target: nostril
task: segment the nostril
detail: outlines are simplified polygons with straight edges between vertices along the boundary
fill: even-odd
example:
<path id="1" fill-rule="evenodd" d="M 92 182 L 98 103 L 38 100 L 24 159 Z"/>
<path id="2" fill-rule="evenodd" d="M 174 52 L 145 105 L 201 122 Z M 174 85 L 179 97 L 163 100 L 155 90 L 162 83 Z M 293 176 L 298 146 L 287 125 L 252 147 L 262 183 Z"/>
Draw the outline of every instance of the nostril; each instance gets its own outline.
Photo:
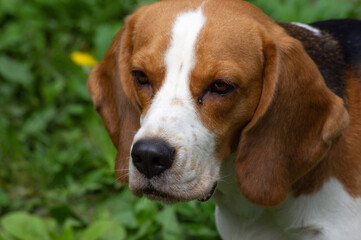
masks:
<path id="1" fill-rule="evenodd" d="M 155 139 L 144 139 L 136 142 L 133 146 L 131 154 L 134 166 L 138 169 L 138 171 L 145 175 L 146 177 L 151 178 L 162 173 L 166 169 L 170 168 L 173 162 L 175 154 L 175 149 L 165 142 L 161 140 Z"/>

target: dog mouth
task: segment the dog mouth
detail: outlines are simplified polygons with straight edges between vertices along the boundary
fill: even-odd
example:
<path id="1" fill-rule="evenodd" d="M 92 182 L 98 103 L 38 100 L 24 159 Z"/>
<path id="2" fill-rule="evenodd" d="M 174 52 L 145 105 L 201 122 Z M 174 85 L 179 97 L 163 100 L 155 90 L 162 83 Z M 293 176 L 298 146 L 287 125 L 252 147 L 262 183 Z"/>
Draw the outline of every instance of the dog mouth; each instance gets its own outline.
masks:
<path id="1" fill-rule="evenodd" d="M 163 192 L 157 190 L 150 186 L 151 187 L 149 187 L 144 190 L 143 189 L 143 194 L 145 194 L 148 198 L 152 199 L 155 198 L 159 198 L 163 199 L 174 198 L 170 196 L 170 195 Z"/>
<path id="2" fill-rule="evenodd" d="M 201 198 L 198 198 L 198 201 L 205 202 L 209 200 L 212 196 L 215 191 L 217 186 L 217 182 L 215 182 L 210 192 L 205 195 Z"/>
<path id="3" fill-rule="evenodd" d="M 146 189 L 142 190 L 142 194 L 143 194 L 148 198 L 152 200 L 156 200 L 171 204 L 172 203 L 188 201 L 193 200 L 191 199 L 183 199 L 182 197 L 178 196 L 174 196 L 174 195 L 163 192 L 156 189 L 152 186 L 148 186 Z M 197 199 L 198 201 L 205 202 L 209 200 L 212 196 L 217 186 L 217 182 L 215 182 L 212 188 L 208 193 Z"/>

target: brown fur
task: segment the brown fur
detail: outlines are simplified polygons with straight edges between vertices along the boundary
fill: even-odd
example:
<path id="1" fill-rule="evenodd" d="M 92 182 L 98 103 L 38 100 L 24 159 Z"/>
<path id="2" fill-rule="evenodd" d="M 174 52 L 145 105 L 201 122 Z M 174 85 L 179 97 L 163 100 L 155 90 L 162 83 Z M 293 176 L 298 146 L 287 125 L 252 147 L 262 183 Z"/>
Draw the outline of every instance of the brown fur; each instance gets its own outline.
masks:
<path id="1" fill-rule="evenodd" d="M 242 133 L 235 164 L 238 175 L 238 182 L 243 193 L 253 202 L 268 206 L 273 206 L 278 204 L 286 198 L 291 187 L 299 178 L 303 176 L 319 162 L 320 162 L 330 148 L 333 141 L 348 124 L 348 116 L 342 101 L 327 88 L 316 66 L 311 59 L 307 56 L 299 42 L 280 33 L 264 35 L 264 54 L 266 59 L 264 75 L 263 91 L 258 108 L 252 120 L 245 128 Z"/>
<path id="2" fill-rule="evenodd" d="M 361 197 L 361 157 L 361 146 L 361 113 L 360 109 L 361 97 L 361 86 L 358 80 L 351 76 L 347 82 L 347 93 L 346 97 L 348 102 L 348 112 L 350 116 L 350 123 L 347 129 L 343 133 L 330 150 L 327 156 L 312 170 L 301 178 L 298 182 L 294 184 L 293 189 L 296 197 L 302 194 L 310 194 L 320 189 L 324 183 L 332 177 L 336 177 L 340 181 L 351 196 L 356 197 Z"/>

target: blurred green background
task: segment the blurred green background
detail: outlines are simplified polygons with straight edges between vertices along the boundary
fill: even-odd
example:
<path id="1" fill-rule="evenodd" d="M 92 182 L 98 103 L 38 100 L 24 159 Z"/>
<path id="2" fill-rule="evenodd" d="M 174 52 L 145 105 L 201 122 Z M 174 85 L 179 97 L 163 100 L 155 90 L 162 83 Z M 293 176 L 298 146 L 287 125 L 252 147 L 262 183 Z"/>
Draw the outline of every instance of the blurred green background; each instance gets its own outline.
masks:
<path id="1" fill-rule="evenodd" d="M 0 0 L 0 240 L 18 239 L 23 240 L 85 240 L 108 239 L 115 240 L 128 239 L 219 239 L 213 218 L 214 205 L 211 201 L 200 203 L 196 201 L 169 206 L 132 196 L 126 186 L 116 182 L 113 170 L 115 151 L 99 117 L 93 109 L 91 101 L 86 89 L 86 80 L 92 65 L 92 57 L 99 61 L 109 46 L 114 35 L 121 27 L 125 16 L 141 5 L 151 3 L 151 0 Z M 254 0 L 250 1 L 260 7 L 274 19 L 284 21 L 297 21 L 307 23 L 314 21 L 332 18 L 361 18 L 361 2 L 356 0 Z"/>

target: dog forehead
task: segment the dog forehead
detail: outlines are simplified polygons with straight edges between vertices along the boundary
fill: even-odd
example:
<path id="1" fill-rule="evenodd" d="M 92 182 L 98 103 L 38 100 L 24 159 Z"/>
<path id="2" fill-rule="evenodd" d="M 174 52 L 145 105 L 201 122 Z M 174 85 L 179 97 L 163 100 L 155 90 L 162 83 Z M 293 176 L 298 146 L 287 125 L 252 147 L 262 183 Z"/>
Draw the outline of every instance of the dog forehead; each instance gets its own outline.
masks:
<path id="1" fill-rule="evenodd" d="M 134 23 L 134 30 L 133 35 L 135 42 L 135 47 L 138 47 L 148 41 L 158 40 L 161 41 L 166 40 L 166 38 L 170 38 L 173 25 L 175 20 L 179 14 L 189 11 L 193 11 L 198 8 L 201 4 L 203 0 L 199 0 L 189 1 L 188 0 L 182 1 L 171 1 L 161 1 L 153 3 L 154 4 L 144 6 L 137 10 L 129 20 Z"/>
<path id="2" fill-rule="evenodd" d="M 158 62 L 164 66 L 163 57 L 172 40 L 174 27 L 179 16 L 187 12 L 197 11 L 195 10 L 200 7 L 206 20 L 197 40 L 197 48 L 202 49 L 195 54 L 201 54 L 205 48 L 207 54 L 214 59 L 227 58 L 232 61 L 238 60 L 241 54 L 245 56 L 251 56 L 257 46 L 260 50 L 261 42 L 257 26 L 258 21 L 267 22 L 271 21 L 261 10 L 246 2 L 238 0 L 222 0 L 222 3 L 218 0 L 198 0 L 194 1 L 186 0 L 166 0 L 144 7 L 137 11 L 134 17 L 135 25 L 133 33 L 134 46 L 135 59 L 140 62 Z M 184 30 L 184 34 L 190 30 L 191 32 L 192 25 L 186 25 Z M 258 19 L 255 22 L 254 18 Z"/>
<path id="3" fill-rule="evenodd" d="M 190 11 L 194 11 L 198 8 L 201 7 L 207 19 L 215 20 L 212 23 L 212 30 L 217 30 L 219 26 L 228 28 L 233 26 L 239 29 L 247 29 L 248 23 L 240 24 L 239 19 L 246 16 L 257 19 L 256 21 L 269 22 L 270 20 L 261 10 L 247 2 L 239 0 L 163 0 L 140 8 L 135 13 L 132 20 L 135 21 L 135 29 L 134 33 L 137 37 L 144 38 L 141 40 L 149 39 L 150 36 L 156 36 L 160 39 L 159 35 L 163 35 L 166 33 L 170 37 L 169 33 L 171 32 L 175 19 L 182 13 Z"/>

